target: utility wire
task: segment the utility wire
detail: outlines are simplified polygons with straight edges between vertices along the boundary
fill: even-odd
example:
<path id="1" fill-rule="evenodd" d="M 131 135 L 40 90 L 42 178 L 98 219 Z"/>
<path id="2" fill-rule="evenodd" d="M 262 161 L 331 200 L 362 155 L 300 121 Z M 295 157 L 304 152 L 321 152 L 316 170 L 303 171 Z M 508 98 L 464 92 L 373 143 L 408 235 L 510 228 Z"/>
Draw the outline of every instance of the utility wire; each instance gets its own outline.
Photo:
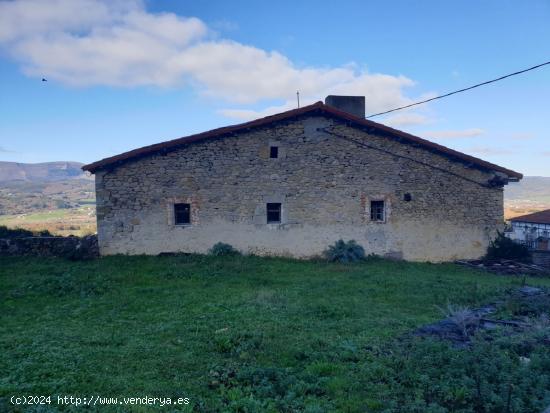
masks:
<path id="1" fill-rule="evenodd" d="M 367 119 L 400 110 L 418 105 L 453 95 L 459 93 L 473 89 L 478 87 L 492 83 L 517 75 L 542 67 L 542 66 L 549 65 L 550 61 L 544 63 L 519 71 L 509 74 L 500 77 L 492 80 L 487 81 L 465 88 L 454 91 L 441 95 L 428 99 L 393 109 L 386 111 L 366 116 L 366 120 Z"/>
<path id="2" fill-rule="evenodd" d="M 492 188 L 491 184 L 486 184 L 464 176 L 451 171 L 449 169 L 437 167 L 437 166 L 424 162 L 418 160 L 411 157 L 401 155 L 357 140 L 330 130 L 327 128 L 318 128 L 317 130 L 334 136 L 337 138 L 354 143 L 360 147 L 366 148 L 373 149 L 394 157 L 400 158 L 417 163 L 424 166 L 462 179 L 485 188 Z"/>

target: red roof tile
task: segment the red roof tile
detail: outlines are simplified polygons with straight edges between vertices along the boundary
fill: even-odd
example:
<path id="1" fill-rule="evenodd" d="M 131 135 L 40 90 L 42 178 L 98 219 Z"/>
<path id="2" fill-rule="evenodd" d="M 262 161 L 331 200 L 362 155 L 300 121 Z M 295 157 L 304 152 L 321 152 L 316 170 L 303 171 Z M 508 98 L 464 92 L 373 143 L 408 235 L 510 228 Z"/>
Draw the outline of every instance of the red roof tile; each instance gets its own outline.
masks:
<path id="1" fill-rule="evenodd" d="M 397 139 L 404 143 L 414 144 L 464 163 L 484 169 L 503 173 L 516 180 L 523 178 L 522 174 L 457 151 L 390 127 L 340 111 L 319 101 L 311 105 L 239 124 L 219 128 L 197 134 L 143 147 L 97 161 L 81 168 L 86 171 L 94 172 L 105 167 L 112 166 L 128 160 L 175 148 L 184 145 L 206 139 L 215 138 L 267 125 L 274 122 L 286 120 L 303 115 L 316 113 L 346 121 L 352 126 L 366 128 L 370 131 L 381 133 Z"/>
<path id="2" fill-rule="evenodd" d="M 541 224 L 550 224 L 550 209 L 545 210 L 512 218 L 511 221 L 518 222 L 540 223 Z"/>

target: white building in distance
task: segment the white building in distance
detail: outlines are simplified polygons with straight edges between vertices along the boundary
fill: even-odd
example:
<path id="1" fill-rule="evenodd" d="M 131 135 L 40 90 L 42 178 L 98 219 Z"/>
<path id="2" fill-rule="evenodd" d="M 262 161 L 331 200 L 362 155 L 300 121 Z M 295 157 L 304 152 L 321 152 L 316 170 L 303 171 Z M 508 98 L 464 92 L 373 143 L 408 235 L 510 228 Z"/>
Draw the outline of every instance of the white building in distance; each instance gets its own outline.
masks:
<path id="1" fill-rule="evenodd" d="M 541 250 L 545 251 L 550 250 L 549 244 L 550 230 L 550 209 L 542 211 L 512 218 L 510 221 L 511 225 L 511 229 L 507 232 L 507 236 L 515 241 L 526 245 L 533 250 Z"/>

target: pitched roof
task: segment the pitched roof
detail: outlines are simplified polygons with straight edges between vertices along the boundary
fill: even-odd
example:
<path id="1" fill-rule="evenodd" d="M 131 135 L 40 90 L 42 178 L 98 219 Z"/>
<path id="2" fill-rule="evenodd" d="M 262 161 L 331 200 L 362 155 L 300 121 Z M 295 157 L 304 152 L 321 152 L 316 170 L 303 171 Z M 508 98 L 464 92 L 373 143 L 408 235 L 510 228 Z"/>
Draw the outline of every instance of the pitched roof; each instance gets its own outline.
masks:
<path id="1" fill-rule="evenodd" d="M 207 139 L 217 138 L 258 127 L 265 126 L 275 122 L 287 120 L 308 114 L 319 114 L 345 121 L 354 127 L 365 128 L 370 132 L 374 132 L 392 137 L 404 143 L 413 144 L 456 160 L 481 169 L 500 172 L 515 180 L 523 178 L 522 174 L 429 141 L 396 129 L 338 110 L 319 101 L 311 105 L 239 124 L 223 127 L 200 133 L 135 149 L 121 154 L 103 159 L 83 166 L 82 169 L 93 173 L 103 168 L 113 166 L 128 160 L 176 148 L 191 143 Z"/>
<path id="2" fill-rule="evenodd" d="M 550 209 L 537 212 L 516 217 L 512 218 L 511 221 L 518 222 L 524 222 L 544 224 L 550 224 Z"/>

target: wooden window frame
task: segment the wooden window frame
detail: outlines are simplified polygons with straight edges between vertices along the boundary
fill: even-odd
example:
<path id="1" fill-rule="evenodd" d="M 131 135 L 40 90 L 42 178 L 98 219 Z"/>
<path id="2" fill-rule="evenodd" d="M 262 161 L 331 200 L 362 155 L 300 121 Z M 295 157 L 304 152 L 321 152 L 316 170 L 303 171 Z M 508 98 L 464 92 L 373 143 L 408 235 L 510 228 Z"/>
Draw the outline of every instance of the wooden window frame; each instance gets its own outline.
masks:
<path id="1" fill-rule="evenodd" d="M 191 204 L 189 203 L 178 202 L 173 204 L 173 209 L 174 225 L 177 226 L 187 226 L 191 225 Z M 178 211 L 178 207 L 187 208 L 187 219 L 183 221 L 178 222 L 178 215 L 183 213 L 184 215 L 186 211 Z"/>
<path id="2" fill-rule="evenodd" d="M 370 221 L 373 222 L 383 223 L 386 222 L 386 214 L 387 216 L 386 208 L 386 204 L 385 200 L 381 199 L 374 199 L 370 201 L 369 209 L 370 215 Z M 381 211 L 379 210 L 381 205 Z"/>
<path id="3" fill-rule="evenodd" d="M 280 224 L 282 221 L 282 203 L 278 202 L 269 202 L 271 203 L 266 203 L 266 216 L 267 224 Z M 270 220 L 270 214 L 278 214 L 278 220 L 274 220 L 272 216 Z"/>

